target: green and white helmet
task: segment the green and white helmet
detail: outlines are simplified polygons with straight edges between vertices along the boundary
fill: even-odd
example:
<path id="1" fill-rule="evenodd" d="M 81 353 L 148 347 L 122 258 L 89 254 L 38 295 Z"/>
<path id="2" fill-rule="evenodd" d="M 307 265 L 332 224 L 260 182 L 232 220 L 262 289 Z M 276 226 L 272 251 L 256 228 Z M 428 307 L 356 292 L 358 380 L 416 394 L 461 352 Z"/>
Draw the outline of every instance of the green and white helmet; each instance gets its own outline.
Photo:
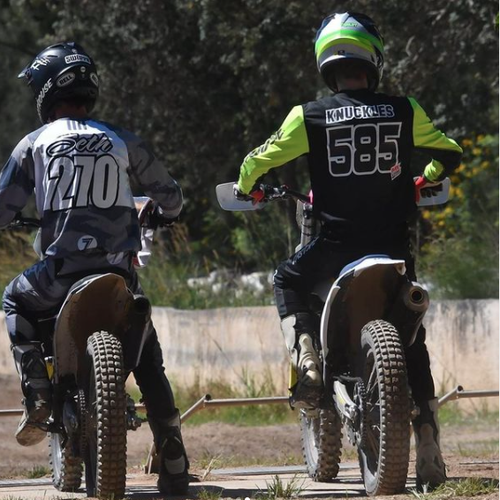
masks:
<path id="1" fill-rule="evenodd" d="M 327 84 L 333 91 L 337 91 L 334 71 L 349 61 L 361 63 L 367 74 L 368 78 L 369 89 L 373 91 L 377 88 L 382 76 L 384 59 L 384 44 L 383 39 L 373 20 L 367 15 L 351 12 L 333 14 L 324 19 L 321 26 L 317 32 L 315 43 L 315 52 L 318 69 Z"/>

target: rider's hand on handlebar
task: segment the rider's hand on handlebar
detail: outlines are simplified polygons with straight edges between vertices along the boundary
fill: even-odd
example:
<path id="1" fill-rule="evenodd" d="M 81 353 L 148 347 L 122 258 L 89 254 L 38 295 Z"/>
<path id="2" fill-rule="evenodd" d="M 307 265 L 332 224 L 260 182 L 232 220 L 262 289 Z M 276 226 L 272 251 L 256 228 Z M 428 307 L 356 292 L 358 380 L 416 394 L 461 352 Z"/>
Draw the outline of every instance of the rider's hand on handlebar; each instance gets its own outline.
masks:
<path id="1" fill-rule="evenodd" d="M 237 184 L 234 184 L 233 191 L 235 198 L 241 201 L 251 201 L 254 205 L 264 200 L 265 196 L 265 192 L 259 187 L 259 188 L 252 191 L 248 194 L 241 193 L 239 189 Z"/>
<path id="2" fill-rule="evenodd" d="M 415 185 L 415 202 L 418 203 L 421 198 L 426 198 L 434 196 L 442 189 L 442 185 L 433 183 L 426 178 L 426 177 L 422 175 L 416 179 L 414 183 Z"/>
<path id="3" fill-rule="evenodd" d="M 159 227 L 171 227 L 174 223 L 178 221 L 178 217 L 172 219 L 166 216 L 158 203 L 154 203 L 151 210 L 148 214 L 147 219 L 147 227 L 152 229 L 156 229 Z"/>

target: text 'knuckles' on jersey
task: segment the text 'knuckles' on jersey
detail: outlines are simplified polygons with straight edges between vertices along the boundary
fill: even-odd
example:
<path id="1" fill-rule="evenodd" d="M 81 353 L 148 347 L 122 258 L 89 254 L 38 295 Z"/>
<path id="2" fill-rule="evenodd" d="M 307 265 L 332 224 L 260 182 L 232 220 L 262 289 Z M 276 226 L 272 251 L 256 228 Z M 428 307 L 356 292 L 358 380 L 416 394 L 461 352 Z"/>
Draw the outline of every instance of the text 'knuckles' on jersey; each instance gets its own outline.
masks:
<path id="1" fill-rule="evenodd" d="M 379 104 L 377 105 L 347 106 L 326 110 L 325 115 L 327 125 L 328 124 L 332 124 L 344 121 L 355 119 L 386 118 L 391 118 L 395 116 L 395 114 L 393 106 L 389 104 Z"/>

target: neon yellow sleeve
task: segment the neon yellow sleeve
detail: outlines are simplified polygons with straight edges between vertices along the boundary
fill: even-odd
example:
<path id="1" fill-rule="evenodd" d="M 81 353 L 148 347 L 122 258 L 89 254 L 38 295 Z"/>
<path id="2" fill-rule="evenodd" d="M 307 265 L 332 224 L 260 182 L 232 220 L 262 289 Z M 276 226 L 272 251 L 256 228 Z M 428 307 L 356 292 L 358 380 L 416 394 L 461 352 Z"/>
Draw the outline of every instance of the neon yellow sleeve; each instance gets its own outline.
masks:
<path id="1" fill-rule="evenodd" d="M 249 153 L 244 160 L 240 168 L 240 173 L 238 181 L 238 188 L 242 193 L 247 194 L 251 191 L 257 180 L 271 169 L 281 166 L 294 159 L 309 152 L 309 144 L 304 119 L 303 106 L 295 106 L 288 115 L 277 132 L 270 137 L 265 143 Z"/>
<path id="2" fill-rule="evenodd" d="M 451 171 L 459 165 L 461 156 L 463 150 L 454 140 L 449 138 L 443 133 L 435 127 L 423 109 L 414 98 L 409 98 L 414 113 L 413 120 L 413 140 L 415 148 L 420 148 L 427 149 L 433 160 L 425 167 L 424 176 L 430 181 L 435 181 L 443 177 L 445 173 Z"/>

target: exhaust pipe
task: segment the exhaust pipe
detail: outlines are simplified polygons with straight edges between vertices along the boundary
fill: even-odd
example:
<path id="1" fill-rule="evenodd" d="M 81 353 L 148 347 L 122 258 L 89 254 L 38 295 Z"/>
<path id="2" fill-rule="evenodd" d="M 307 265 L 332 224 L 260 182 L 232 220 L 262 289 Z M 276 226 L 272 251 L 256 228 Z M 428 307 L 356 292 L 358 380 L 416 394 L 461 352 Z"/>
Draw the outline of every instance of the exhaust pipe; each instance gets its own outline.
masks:
<path id="1" fill-rule="evenodd" d="M 400 293 L 403 297 L 403 300 L 406 307 L 412 311 L 425 313 L 429 306 L 430 302 L 428 292 L 422 286 L 414 282 L 405 284 Z"/>
<path id="2" fill-rule="evenodd" d="M 414 342 L 424 316 L 429 306 L 430 302 L 428 292 L 419 284 L 415 282 L 407 282 L 401 288 L 388 317 L 388 321 L 396 327 L 399 333 L 405 347 L 410 346 Z"/>
<path id="3" fill-rule="evenodd" d="M 134 295 L 134 299 L 132 311 L 132 315 L 142 316 L 143 320 L 146 322 L 150 320 L 151 316 L 151 305 L 149 301 L 145 296 L 141 295 Z"/>

